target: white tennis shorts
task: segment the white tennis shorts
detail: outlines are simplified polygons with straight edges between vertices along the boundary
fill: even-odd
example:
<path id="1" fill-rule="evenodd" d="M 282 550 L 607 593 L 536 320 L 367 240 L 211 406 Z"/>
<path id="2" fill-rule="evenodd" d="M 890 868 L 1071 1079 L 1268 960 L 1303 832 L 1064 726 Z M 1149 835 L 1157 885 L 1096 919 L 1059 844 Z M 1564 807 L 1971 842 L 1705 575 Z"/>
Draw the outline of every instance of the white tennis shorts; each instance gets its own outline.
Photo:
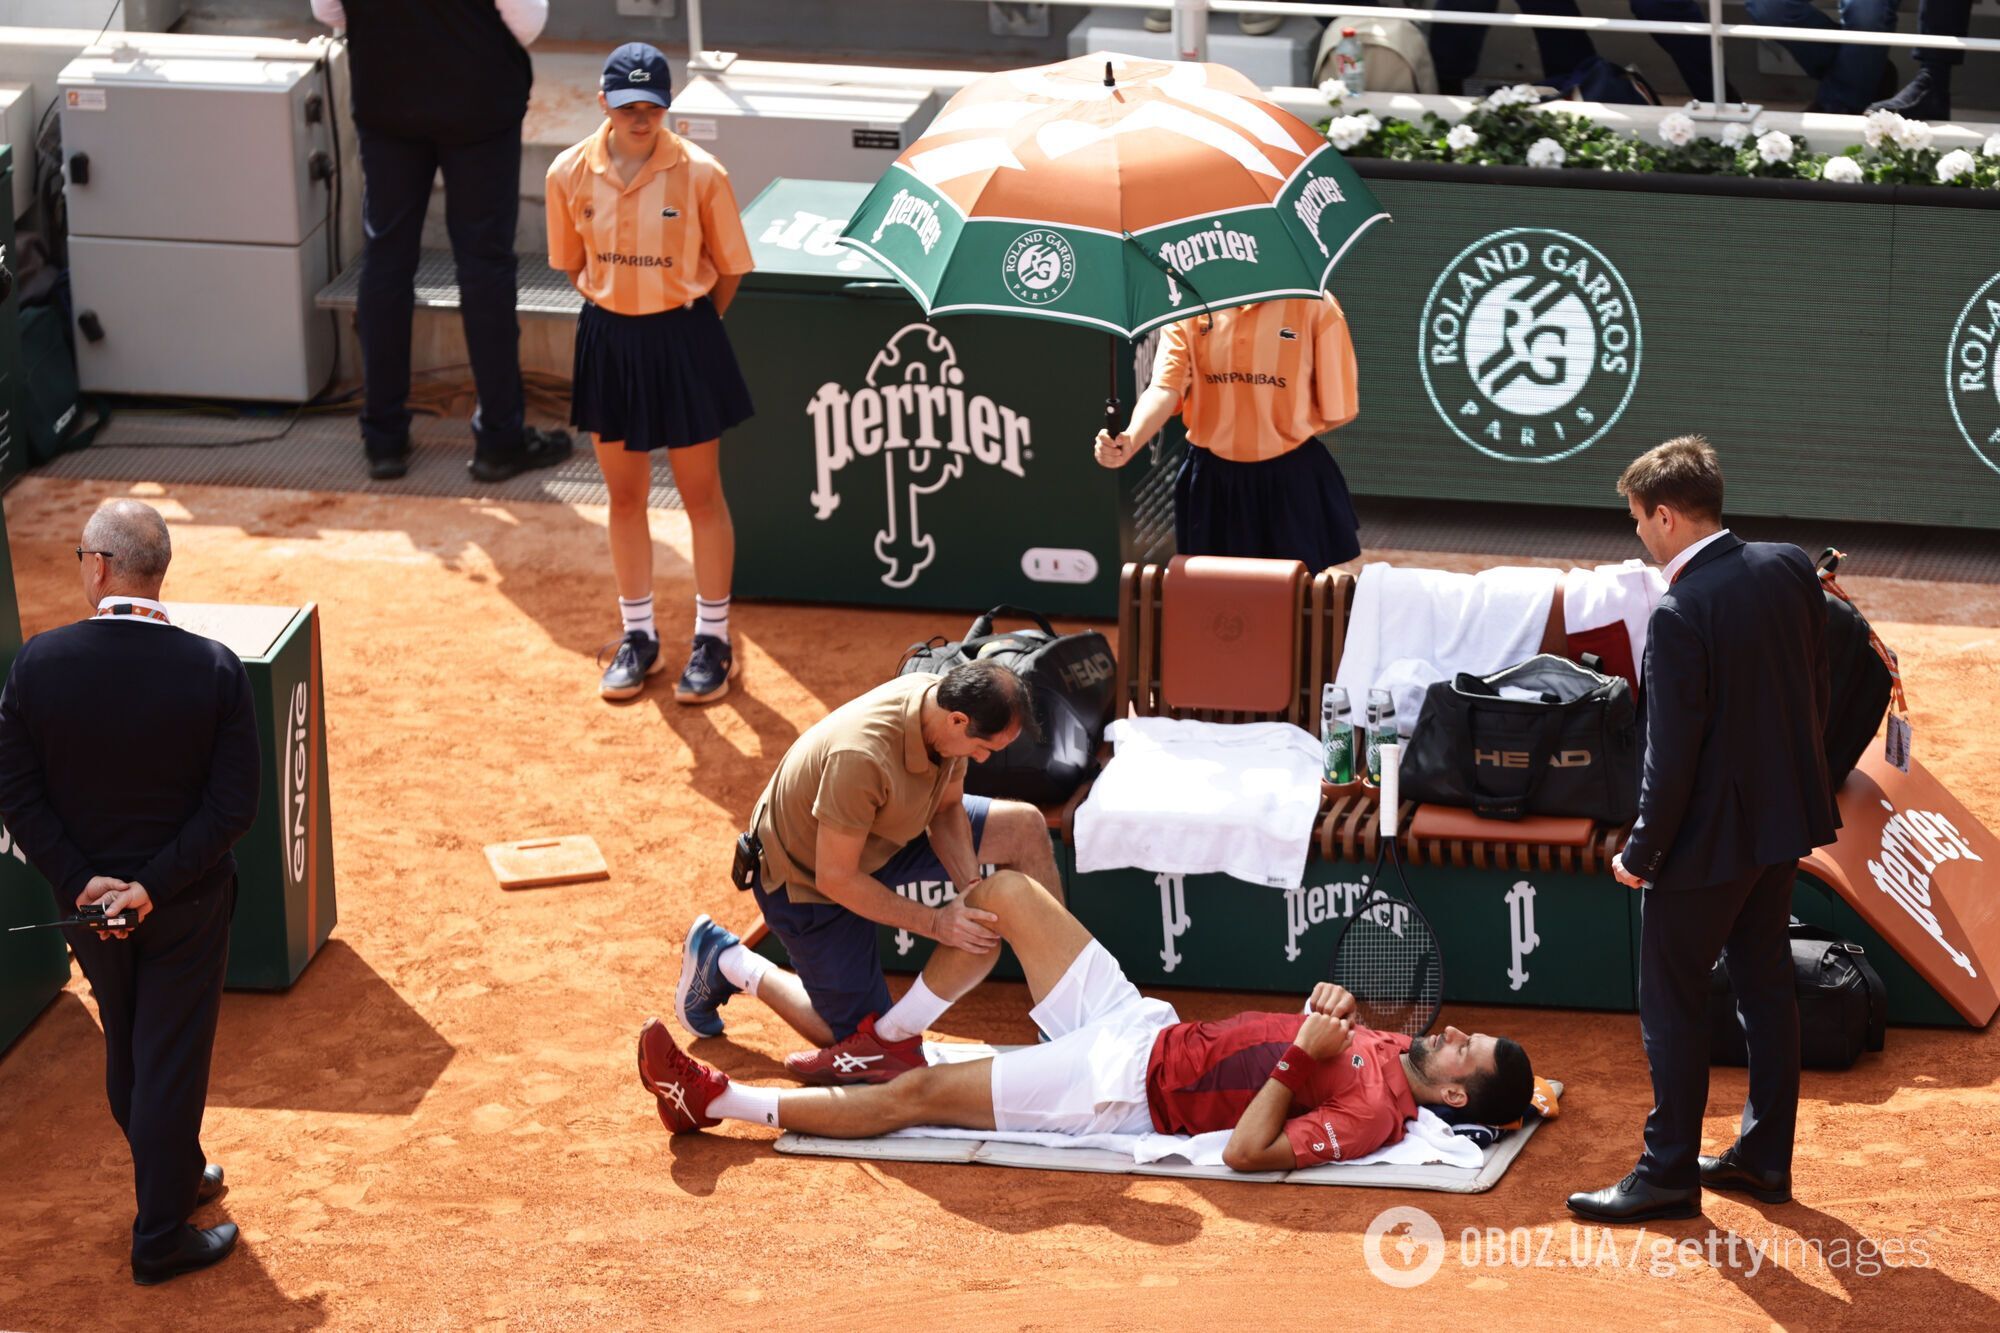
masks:
<path id="1" fill-rule="evenodd" d="M 1085 947 L 1052 990 L 1030 1013 L 1049 1042 L 1002 1054 L 991 1064 L 991 1089 L 996 1129 L 1009 1132 L 1032 1131 L 1077 1135 L 1150 1133 L 1154 1128 L 1146 1096 L 1146 1070 L 1157 1033 L 1181 1021 L 1169 1003 L 1142 996 L 1109 952 L 1094 939 Z"/>

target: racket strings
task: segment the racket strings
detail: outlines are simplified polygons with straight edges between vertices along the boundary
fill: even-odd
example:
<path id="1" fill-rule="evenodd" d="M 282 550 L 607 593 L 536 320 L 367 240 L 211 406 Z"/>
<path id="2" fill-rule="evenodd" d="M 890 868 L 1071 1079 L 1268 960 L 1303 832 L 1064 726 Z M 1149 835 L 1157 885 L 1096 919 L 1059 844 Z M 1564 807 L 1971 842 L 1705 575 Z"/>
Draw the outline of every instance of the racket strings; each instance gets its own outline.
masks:
<path id="1" fill-rule="evenodd" d="M 1382 851 L 1393 864 L 1403 899 L 1388 892 L 1383 856 L 1378 856 L 1373 893 L 1348 924 L 1337 947 L 1331 979 L 1355 996 L 1360 1017 L 1369 1027 L 1417 1036 L 1429 1029 L 1441 1007 L 1441 959 L 1434 934 L 1409 894 L 1399 857 L 1387 843 Z"/>

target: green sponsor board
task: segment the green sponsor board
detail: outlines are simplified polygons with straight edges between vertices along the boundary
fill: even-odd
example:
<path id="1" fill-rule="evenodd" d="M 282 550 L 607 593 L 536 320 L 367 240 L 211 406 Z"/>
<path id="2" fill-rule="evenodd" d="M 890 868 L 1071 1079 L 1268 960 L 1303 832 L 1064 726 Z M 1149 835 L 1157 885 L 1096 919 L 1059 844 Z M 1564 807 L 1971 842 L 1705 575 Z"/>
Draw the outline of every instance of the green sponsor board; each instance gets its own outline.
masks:
<path id="1" fill-rule="evenodd" d="M 779 180 L 744 212 L 757 266 L 728 312 L 727 329 L 756 403 L 756 415 L 722 443 L 722 471 L 737 533 L 736 591 L 745 597 L 982 610 L 1004 601 L 1059 615 L 1113 615 L 1119 569 L 1132 543 L 1130 489 L 1145 480 L 1098 467 L 1090 445 L 1103 420 L 1109 362 L 1115 362 L 1125 404 L 1131 398 L 1131 354 L 1103 334 L 1027 320 L 963 314 L 928 323 L 916 303 L 873 261 L 834 242 L 867 187 L 850 183 Z"/>
<path id="2" fill-rule="evenodd" d="M 261 745 L 261 786 L 256 821 L 234 849 L 239 869 L 238 901 L 232 918 L 227 986 L 242 989 L 283 989 L 296 981 L 337 921 L 317 608 L 169 604 L 169 614 L 185 629 L 211 637 L 237 653 L 249 675 Z"/>
<path id="3" fill-rule="evenodd" d="M 1978 526 L 2000 522 L 2000 392 L 1993 366 L 2000 325 L 2000 213 L 1990 208 L 1625 189 L 1515 183 L 1529 172 L 1492 173 L 1505 182 L 1422 178 L 1407 164 L 1370 164 L 1371 186 L 1396 220 L 1368 242 L 1366 262 L 1346 264 L 1331 279 L 1355 334 L 1361 374 L 1361 416 L 1336 434 L 1343 469 L 1358 494 L 1608 507 L 1620 504 L 1614 482 L 1631 457 L 1676 434 L 1704 433 L 1723 451 L 1731 513 Z"/>

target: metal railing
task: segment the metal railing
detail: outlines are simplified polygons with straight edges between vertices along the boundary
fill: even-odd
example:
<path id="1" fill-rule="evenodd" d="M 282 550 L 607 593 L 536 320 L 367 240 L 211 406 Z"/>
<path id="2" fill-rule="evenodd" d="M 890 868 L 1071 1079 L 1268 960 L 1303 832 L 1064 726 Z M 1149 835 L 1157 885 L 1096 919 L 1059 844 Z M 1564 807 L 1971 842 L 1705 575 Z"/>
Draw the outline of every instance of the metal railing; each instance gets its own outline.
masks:
<path id="1" fill-rule="evenodd" d="M 1480 26 L 1704 37 L 1710 44 L 1712 102 L 1691 102 L 1689 109 L 1702 119 L 1746 119 L 1756 109 L 1740 103 L 1731 108 L 1722 102 L 1725 92 L 1723 41 L 1738 40 L 1874 45 L 1978 53 L 2000 53 L 2000 39 L 1733 23 L 1722 21 L 1722 0 L 1708 0 L 1709 22 L 1643 20 L 1627 18 L 1461 12 L 1402 6 L 1293 2 L 1289 0 L 1045 0 L 1062 7 L 1152 10 L 1171 9 L 1174 47 L 1182 60 L 1206 60 L 1209 15 L 1214 14 L 1265 14 L 1286 17 L 1365 17 Z M 710 50 L 705 46 L 701 0 L 686 0 L 690 43 L 689 68 L 720 72 L 734 58 L 730 53 Z"/>

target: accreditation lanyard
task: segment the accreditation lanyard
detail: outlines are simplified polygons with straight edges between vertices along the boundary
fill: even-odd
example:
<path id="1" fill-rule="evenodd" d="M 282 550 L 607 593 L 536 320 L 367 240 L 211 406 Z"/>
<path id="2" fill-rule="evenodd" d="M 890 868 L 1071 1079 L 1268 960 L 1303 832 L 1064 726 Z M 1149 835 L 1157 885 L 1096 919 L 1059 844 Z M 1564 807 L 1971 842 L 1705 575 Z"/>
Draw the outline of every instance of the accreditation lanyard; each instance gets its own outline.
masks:
<path id="1" fill-rule="evenodd" d="M 172 624 L 164 611 L 155 607 L 129 602 L 115 602 L 101 607 L 94 617 L 118 620 L 148 620 L 166 624 Z"/>

